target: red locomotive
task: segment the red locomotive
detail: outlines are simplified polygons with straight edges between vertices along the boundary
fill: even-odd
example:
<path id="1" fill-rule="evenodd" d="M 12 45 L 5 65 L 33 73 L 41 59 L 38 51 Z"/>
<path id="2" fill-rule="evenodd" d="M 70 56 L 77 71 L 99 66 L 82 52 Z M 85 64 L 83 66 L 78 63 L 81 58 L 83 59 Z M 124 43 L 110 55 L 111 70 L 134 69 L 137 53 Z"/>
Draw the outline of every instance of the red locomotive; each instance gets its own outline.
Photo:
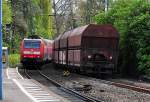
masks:
<path id="1" fill-rule="evenodd" d="M 115 70 L 117 66 L 119 39 L 119 35 L 116 29 L 111 25 L 99 25 L 92 24 L 88 25 L 76 28 L 58 36 L 54 41 L 53 46 L 53 54 L 54 64 L 58 66 L 62 66 L 72 70 L 77 70 L 86 73 L 93 73 L 99 75 L 108 74 L 112 74 Z"/>
<path id="2" fill-rule="evenodd" d="M 50 40 L 44 39 L 34 35 L 35 36 L 31 36 L 28 38 L 23 39 L 23 41 L 21 43 L 20 50 L 21 50 L 20 54 L 21 62 L 23 65 L 23 66 L 27 67 L 32 66 L 38 65 L 37 66 L 41 65 L 46 62 L 48 62 L 52 60 L 52 41 Z"/>

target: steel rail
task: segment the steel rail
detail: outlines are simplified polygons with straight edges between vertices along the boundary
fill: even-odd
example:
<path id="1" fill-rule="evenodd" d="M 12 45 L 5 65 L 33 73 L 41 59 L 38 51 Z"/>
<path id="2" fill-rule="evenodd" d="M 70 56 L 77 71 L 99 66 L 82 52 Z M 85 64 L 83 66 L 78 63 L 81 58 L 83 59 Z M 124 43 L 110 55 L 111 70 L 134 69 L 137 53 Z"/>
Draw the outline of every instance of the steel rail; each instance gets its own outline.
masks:
<path id="1" fill-rule="evenodd" d="M 104 102 L 104 101 L 99 99 L 87 96 L 79 93 L 75 91 L 65 87 L 59 83 L 52 79 L 51 79 L 40 71 L 40 70 L 37 69 L 38 73 L 47 80 L 49 81 L 55 86 L 64 92 L 65 92 L 79 98 L 85 101 L 86 102 Z M 25 73 L 27 78 L 32 79 L 32 78 L 28 73 L 28 71 L 25 67 L 24 69 L 24 73 Z"/>
<path id="2" fill-rule="evenodd" d="M 27 69 L 25 68 L 24 67 L 24 72 L 25 74 L 28 79 L 32 79 L 32 77 L 27 73 Z"/>
<path id="3" fill-rule="evenodd" d="M 150 94 L 150 89 L 143 87 L 135 85 L 123 84 L 125 83 L 112 82 L 111 85 L 114 85 L 118 87 L 130 89 L 138 92 L 146 93 Z"/>
<path id="4" fill-rule="evenodd" d="M 150 94 L 150 88 L 141 87 L 141 86 L 127 84 L 123 83 L 110 81 L 104 80 L 102 80 L 104 83 L 116 86 L 117 87 L 123 88 L 130 89 L 134 91 L 145 93 Z M 49 80 L 54 84 L 59 87 L 63 87 L 65 90 L 66 88 L 65 89 L 62 85 L 51 79 L 42 73 L 38 70 L 40 74 Z M 69 90 L 74 92 L 72 93 L 76 93 L 81 95 L 81 94 L 76 92 L 76 91 L 69 89 Z M 95 101 L 98 102 L 103 102 L 101 101 Z M 97 99 L 92 99 L 95 100 L 99 100 Z M 89 96 L 88 98 L 90 98 Z"/>
<path id="5" fill-rule="evenodd" d="M 133 85 L 121 82 L 116 82 L 105 80 L 99 80 L 106 84 L 113 85 L 117 87 L 129 89 L 135 91 L 145 93 L 150 94 L 150 88 L 146 88 L 143 86 Z"/>
<path id="6" fill-rule="evenodd" d="M 52 79 L 51 79 L 40 71 L 41 70 L 37 70 L 41 76 L 42 76 L 48 80 L 54 85 L 62 90 L 66 92 L 74 95 L 80 98 L 81 98 L 87 102 L 105 102 L 101 100 L 96 98 L 91 97 L 78 93 L 78 92 L 71 89 L 69 89 L 65 87 L 59 83 Z M 101 80 L 101 79 L 99 80 L 106 84 L 113 85 L 117 87 L 129 89 L 135 91 L 144 93 L 149 94 L 150 94 L 150 88 L 146 88 L 143 86 L 133 85 L 121 82 L 116 82 L 105 80 Z M 25 70 L 25 75 L 26 73 L 27 77 L 31 79 L 31 77 L 27 72 L 27 70 Z"/>
<path id="7" fill-rule="evenodd" d="M 42 76 L 48 80 L 57 87 L 66 92 L 74 95 L 78 97 L 83 99 L 84 101 L 89 102 L 104 102 L 104 101 L 96 98 L 84 95 L 77 92 L 71 89 L 65 87 L 59 83 L 52 79 L 51 79 L 40 71 L 39 69 L 38 71 L 40 74 Z"/>

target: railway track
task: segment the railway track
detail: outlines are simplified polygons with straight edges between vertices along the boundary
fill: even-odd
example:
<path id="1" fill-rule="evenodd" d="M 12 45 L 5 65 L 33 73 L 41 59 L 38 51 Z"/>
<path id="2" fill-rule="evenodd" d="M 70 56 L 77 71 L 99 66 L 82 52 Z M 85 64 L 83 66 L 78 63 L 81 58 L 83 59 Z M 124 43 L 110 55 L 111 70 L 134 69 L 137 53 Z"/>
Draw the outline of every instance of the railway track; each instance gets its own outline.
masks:
<path id="1" fill-rule="evenodd" d="M 115 81 L 105 80 L 99 79 L 100 81 L 106 84 L 113 85 L 117 87 L 124 88 L 132 90 L 139 92 L 146 93 L 146 94 L 150 94 L 150 87 L 145 87 L 140 85 L 139 87 L 139 85 L 135 85 L 130 83 L 124 82 L 123 81 L 121 82 L 117 81 L 119 82 Z M 40 72 L 41 74 L 42 75 L 46 77 L 46 78 L 50 78 L 46 76 Z M 52 78 L 51 80 L 53 81 Z M 57 82 L 56 81 L 56 83 L 57 83 Z M 133 81 L 133 83 L 134 83 L 134 82 Z"/>
<path id="2" fill-rule="evenodd" d="M 44 79 L 45 80 L 52 84 L 60 90 L 60 92 L 54 90 L 54 93 L 56 93 L 61 96 L 64 97 L 69 95 L 61 95 L 62 92 L 67 93 L 71 94 L 72 98 L 69 97 L 70 100 L 74 100 L 73 97 L 77 97 L 80 101 L 75 101 L 77 102 L 101 102 L 103 99 L 103 102 L 114 102 L 119 100 L 127 100 L 133 102 L 130 100 L 136 100 L 146 102 L 149 100 L 149 94 L 150 92 L 148 88 L 150 87 L 140 87 L 146 85 L 146 86 L 150 86 L 146 84 L 142 85 L 142 83 L 140 82 L 141 84 L 134 82 L 136 81 L 125 80 L 123 83 L 123 80 L 104 80 L 92 78 L 89 77 L 89 78 L 83 76 L 83 77 L 79 75 L 71 75 L 68 77 L 64 77 L 64 80 L 61 79 L 63 79 L 61 75 L 63 73 L 57 73 L 58 71 L 57 69 L 56 74 L 54 70 L 52 70 L 49 72 L 48 73 L 49 68 L 47 67 L 48 69 L 34 71 L 41 77 L 41 75 Z M 86 85 L 89 83 L 95 83 L 92 85 L 92 89 L 88 92 L 79 90 L 79 91 L 75 89 L 77 84 Z M 61 87 L 65 86 L 65 88 L 69 88 L 70 89 L 76 93 L 81 92 L 78 94 L 82 93 L 81 95 L 93 97 L 101 100 L 95 101 L 95 100 L 93 101 L 85 99 L 84 99 L 78 95 L 75 94 L 67 90 L 64 92 L 64 88 Z M 32 73 L 30 73 L 30 71 L 26 73 L 29 73 L 32 78 Z M 118 98 L 117 98 L 112 95 L 118 95 Z M 136 84 L 136 88 L 132 87 Z M 53 81 L 51 83 L 49 80 L 49 79 Z M 52 90 L 53 92 L 53 88 L 49 90 Z M 147 91 L 145 92 L 144 90 L 146 89 Z M 57 76 L 60 75 L 60 78 Z M 45 86 L 49 87 L 50 85 L 49 86 L 45 85 Z M 142 88 L 142 90 L 138 89 L 141 88 Z M 126 97 L 130 97 L 128 98 L 126 99 Z M 83 81 L 84 79 L 85 78 L 85 81 Z M 44 84 L 41 82 L 40 82 L 40 83 Z M 131 88 L 129 87 L 130 85 L 131 87 Z M 73 102 L 75 102 L 74 101 L 70 101 Z M 33 75 L 36 76 L 38 75 Z M 78 83 L 73 83 L 76 82 Z M 78 78 L 79 76 L 79 80 Z M 80 79 L 81 77 L 81 81 Z M 55 84 L 57 85 L 54 85 Z M 129 89 L 131 90 L 128 90 Z M 133 90 L 135 91 L 132 91 Z"/>
<path id="3" fill-rule="evenodd" d="M 49 83 L 53 84 L 53 87 L 49 89 L 51 90 L 57 94 L 67 99 L 72 102 L 103 102 L 105 101 L 95 98 L 91 97 L 78 93 L 78 92 L 71 89 L 65 87 L 59 83 L 58 84 L 55 80 L 51 79 L 40 71 L 41 70 L 37 70 L 37 73 L 35 74 L 38 74 L 42 77 L 46 79 Z M 24 72 L 27 78 L 31 79 L 33 78 L 32 73 L 28 70 L 24 69 Z"/>
<path id="4" fill-rule="evenodd" d="M 103 80 L 103 82 L 108 84 L 113 85 L 118 87 L 130 89 L 135 91 L 145 93 L 150 94 L 150 87 L 148 88 L 149 87 L 140 86 L 136 85 L 123 82 L 120 82 L 108 81 Z"/>

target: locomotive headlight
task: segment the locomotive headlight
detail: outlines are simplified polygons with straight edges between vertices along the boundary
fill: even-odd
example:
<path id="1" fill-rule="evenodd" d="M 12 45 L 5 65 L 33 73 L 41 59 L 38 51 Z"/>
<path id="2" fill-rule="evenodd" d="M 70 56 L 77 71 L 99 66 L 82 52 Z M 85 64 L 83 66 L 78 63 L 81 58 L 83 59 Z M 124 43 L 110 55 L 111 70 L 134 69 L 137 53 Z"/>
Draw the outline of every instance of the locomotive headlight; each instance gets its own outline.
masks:
<path id="1" fill-rule="evenodd" d="M 110 56 L 109 59 L 112 60 L 112 56 Z"/>
<path id="2" fill-rule="evenodd" d="M 93 57 L 90 55 L 88 55 L 88 59 L 91 59 Z"/>
<path id="3" fill-rule="evenodd" d="M 22 53 L 26 54 L 30 54 L 30 51 L 25 51 Z"/>
<path id="4" fill-rule="evenodd" d="M 34 54 L 39 55 L 41 53 L 39 51 L 35 51 Z"/>

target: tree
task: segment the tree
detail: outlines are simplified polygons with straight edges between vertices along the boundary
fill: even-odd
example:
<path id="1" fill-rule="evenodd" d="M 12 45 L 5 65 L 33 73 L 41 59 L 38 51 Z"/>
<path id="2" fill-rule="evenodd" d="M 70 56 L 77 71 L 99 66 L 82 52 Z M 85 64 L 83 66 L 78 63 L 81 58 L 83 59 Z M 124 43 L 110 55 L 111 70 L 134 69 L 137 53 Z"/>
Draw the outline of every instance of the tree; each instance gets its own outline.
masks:
<path id="1" fill-rule="evenodd" d="M 52 21 L 52 17 L 49 15 L 52 15 L 52 7 L 51 0 L 7 0 L 3 0 L 3 38 L 4 46 L 7 46 L 12 49 L 9 50 L 16 48 L 11 52 L 18 52 L 20 44 L 20 42 L 23 38 L 28 36 L 32 34 L 36 34 L 41 36 L 45 38 L 52 39 L 53 35 L 52 26 L 53 28 Z M 5 33 L 5 25 L 11 23 L 12 25 L 11 27 L 12 33 L 9 34 Z M 6 44 L 5 38 L 7 38 L 10 40 L 9 43 L 10 44 Z"/>
<path id="2" fill-rule="evenodd" d="M 12 6 L 14 14 L 14 24 L 16 28 L 16 31 L 24 33 L 24 37 L 26 35 L 37 34 L 44 37 L 48 38 L 52 38 L 52 20 L 50 16 L 52 12 L 51 0 L 12 0 Z"/>
<path id="3" fill-rule="evenodd" d="M 118 30 L 120 34 L 120 49 L 119 66 L 124 74 L 135 75 L 135 72 L 140 72 L 141 74 L 145 74 L 150 73 L 150 55 L 149 57 L 150 44 L 149 40 L 150 36 L 150 27 L 149 29 L 150 23 L 150 3 L 145 0 L 117 0 L 110 10 L 106 13 L 99 13 L 99 14 L 95 16 L 95 21 L 99 24 L 104 24 L 109 23 L 115 26 Z"/>
<path id="4" fill-rule="evenodd" d="M 105 0 L 52 0 L 55 2 L 53 2 L 54 7 L 54 11 L 56 28 L 56 33 L 59 33 L 55 35 L 57 35 L 61 32 L 63 32 L 77 27 L 83 25 L 91 23 L 94 23 L 93 18 L 99 11 L 103 11 L 104 9 L 104 3 L 103 1 Z"/>
<path id="5" fill-rule="evenodd" d="M 93 17 L 100 12 L 104 11 L 104 0 L 87 0 L 85 1 L 80 1 L 78 5 L 79 6 L 77 12 L 74 14 L 79 14 L 80 18 L 81 16 L 81 22 L 82 20 L 81 25 L 86 24 L 93 23 L 94 21 L 93 22 Z"/>
<path id="6" fill-rule="evenodd" d="M 12 19 L 11 18 L 12 14 L 11 9 L 11 3 L 10 5 L 9 1 L 3 0 L 2 11 L 3 16 L 2 14 L 3 18 L 2 20 L 3 24 L 3 25 L 11 23 Z"/>
<path id="7" fill-rule="evenodd" d="M 3 26 L 2 30 L 3 34 L 3 46 L 7 46 L 8 41 L 9 43 L 10 38 L 11 34 L 10 36 L 10 31 L 8 28 L 6 32 L 6 24 L 9 25 L 10 25 L 12 21 L 12 17 L 11 6 L 10 1 L 3 0 L 2 9 L 2 15 L 3 13 L 2 18 L 3 18 L 2 21 Z"/>

